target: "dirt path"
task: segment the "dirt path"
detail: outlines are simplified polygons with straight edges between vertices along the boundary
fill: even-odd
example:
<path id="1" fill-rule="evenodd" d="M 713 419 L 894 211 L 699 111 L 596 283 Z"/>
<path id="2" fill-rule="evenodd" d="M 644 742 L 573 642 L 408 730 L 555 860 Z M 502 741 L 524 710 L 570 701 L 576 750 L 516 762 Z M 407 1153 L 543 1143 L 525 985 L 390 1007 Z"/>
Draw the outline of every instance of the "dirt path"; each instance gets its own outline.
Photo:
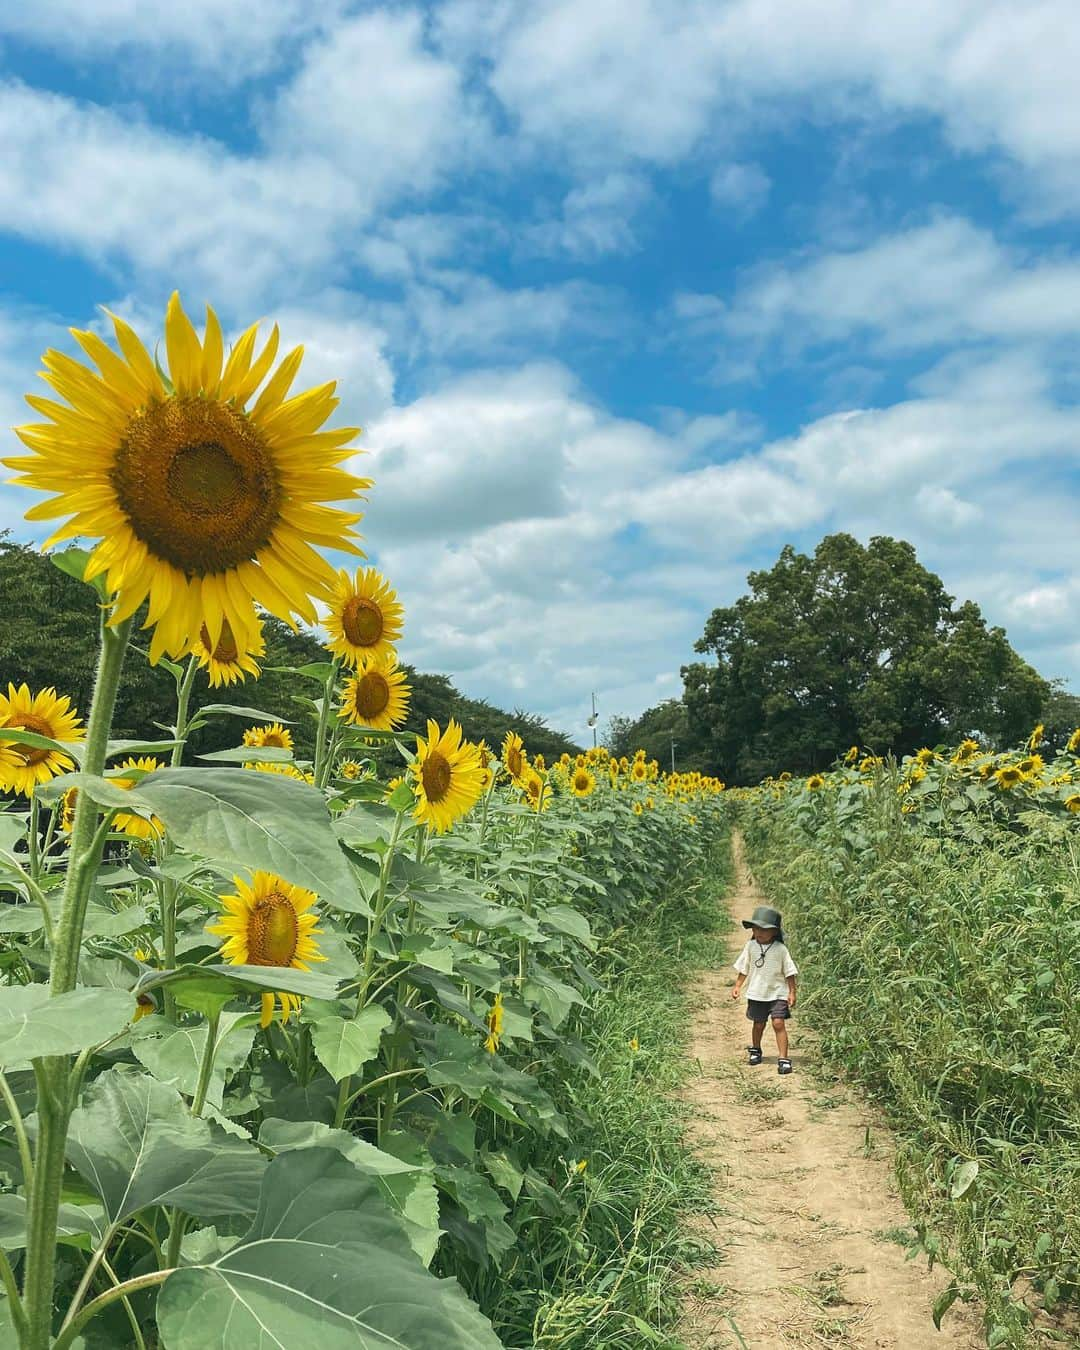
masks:
<path id="1" fill-rule="evenodd" d="M 723 1263 L 698 1273 L 688 1286 L 681 1336 L 692 1350 L 805 1350 L 822 1345 L 840 1350 L 975 1350 L 986 1345 L 974 1312 L 957 1303 L 945 1318 L 942 1332 L 936 1331 L 929 1315 L 933 1300 L 949 1281 L 944 1271 L 927 1272 L 925 1260 L 906 1262 L 897 1238 L 910 1229 L 893 1180 L 893 1141 L 869 1108 L 822 1073 L 813 1037 L 797 1017 L 790 1024 L 794 1074 L 778 1076 L 772 1027 L 766 1028 L 764 1064 L 752 1069 L 745 1064 L 749 1030 L 744 1003 L 730 999 L 734 971 L 704 973 L 698 985 L 692 1054 L 701 1068 L 683 1094 L 694 1105 L 698 1153 L 718 1170 L 717 1215 L 697 1221 L 700 1231 L 722 1247 Z M 762 900 L 745 865 L 741 837 L 734 837 L 736 884 L 729 901 L 733 918 L 742 919 Z M 745 939 L 741 926 L 730 937 L 732 960 Z"/>

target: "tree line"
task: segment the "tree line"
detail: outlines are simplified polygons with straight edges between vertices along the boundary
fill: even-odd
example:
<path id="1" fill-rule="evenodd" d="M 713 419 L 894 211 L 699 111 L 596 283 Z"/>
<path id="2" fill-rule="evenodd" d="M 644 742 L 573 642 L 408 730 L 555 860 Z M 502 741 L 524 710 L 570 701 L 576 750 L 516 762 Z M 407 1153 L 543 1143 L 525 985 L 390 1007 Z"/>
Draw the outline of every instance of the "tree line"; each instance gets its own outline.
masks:
<path id="1" fill-rule="evenodd" d="M 4 620 L 0 627 L 0 690 L 26 682 L 32 691 L 52 686 L 69 697 L 84 718 L 88 709 L 96 665 L 98 630 L 98 597 L 93 588 L 63 573 L 34 548 L 15 542 L 8 532 L 0 533 L 0 599 Z M 210 703 L 243 704 L 291 721 L 299 753 L 311 750 L 313 729 L 297 696 L 318 693 L 316 686 L 303 688 L 293 669 L 329 658 L 317 635 L 307 629 L 296 632 L 272 616 L 264 616 L 265 655 L 259 680 L 212 690 L 204 677 L 197 678 L 191 701 L 192 710 Z M 509 729 L 521 735 L 532 753 L 541 752 L 550 760 L 580 747 L 538 716 L 519 709 L 507 713 L 484 700 L 465 697 L 447 676 L 404 666 L 413 692 L 404 732 L 425 731 L 428 717 L 444 725 L 453 716 L 462 726 L 467 737 L 498 746 Z M 175 716 L 176 682 L 163 666 L 152 667 L 133 650 L 125 663 L 113 732 L 117 739 L 164 740 Z M 217 717 L 192 735 L 191 752 L 197 755 L 238 744 L 243 723 Z M 132 638 L 133 647 L 142 647 L 137 619 Z"/>
<path id="2" fill-rule="evenodd" d="M 1041 719 L 1050 737 L 1066 737 L 1080 722 L 1080 699 L 1043 677 L 1012 648 L 1002 627 L 988 626 L 975 602 L 955 602 L 939 577 L 920 564 L 911 543 L 880 535 L 863 545 L 847 533 L 824 537 L 811 556 L 785 546 L 772 568 L 749 573 L 748 592 L 731 605 L 714 609 L 694 650 L 709 659 L 683 666 L 684 695 L 651 708 L 637 718 L 614 718 L 607 731 L 610 748 L 620 754 L 641 743 L 666 766 L 674 740 L 678 767 L 715 773 L 732 782 L 754 782 L 785 770 L 806 774 L 824 767 L 851 744 L 896 756 L 975 734 L 991 745 L 1015 744 Z"/>

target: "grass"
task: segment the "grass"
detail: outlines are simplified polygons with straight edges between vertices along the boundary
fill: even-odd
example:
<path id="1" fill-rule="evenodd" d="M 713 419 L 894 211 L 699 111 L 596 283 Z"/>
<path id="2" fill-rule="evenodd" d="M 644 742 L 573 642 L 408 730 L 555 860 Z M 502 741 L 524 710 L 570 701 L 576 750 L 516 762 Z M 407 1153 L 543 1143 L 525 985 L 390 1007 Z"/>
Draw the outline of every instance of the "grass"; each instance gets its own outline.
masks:
<path id="1" fill-rule="evenodd" d="M 638 1350 L 650 1346 L 679 1350 L 673 1329 L 688 1272 L 717 1262 L 716 1252 L 685 1233 L 683 1221 L 689 1212 L 710 1212 L 714 1207 L 711 1176 L 686 1148 L 688 1109 L 672 1098 L 692 1070 L 686 1054 L 692 1017 L 686 988 L 694 972 L 723 960 L 726 921 L 721 900 L 731 880 L 726 839 L 719 846 L 708 874 L 676 886 L 645 923 L 617 932 L 608 943 L 608 975 L 587 1016 L 585 1042 L 599 1073 L 573 1070 L 555 1090 L 557 1105 L 573 1121 L 572 1149 L 588 1166 L 569 1183 L 576 1213 L 545 1216 L 521 1232 L 507 1267 L 497 1273 L 480 1298 L 505 1346 L 541 1350 Z"/>
<path id="2" fill-rule="evenodd" d="M 988 1345 L 1008 1348 L 1055 1343 L 1080 1303 L 1080 1074 L 1073 1049 L 1080 1035 L 1075 956 L 1080 937 L 1080 840 L 1041 831 L 1037 819 L 1025 831 L 1000 828 L 991 842 L 948 838 L 923 829 L 875 830 L 869 792 L 864 815 L 811 820 L 794 812 L 758 813 L 745 823 L 755 874 L 788 920 L 792 946 L 803 973 L 802 1008 L 821 1036 L 823 1064 L 838 1066 L 885 1107 L 899 1141 L 898 1178 L 916 1232 L 901 1235 L 906 1246 L 948 1266 L 961 1296 L 977 1298 L 986 1308 Z M 875 1144 L 869 1131 L 863 1146 L 869 1155 Z"/>

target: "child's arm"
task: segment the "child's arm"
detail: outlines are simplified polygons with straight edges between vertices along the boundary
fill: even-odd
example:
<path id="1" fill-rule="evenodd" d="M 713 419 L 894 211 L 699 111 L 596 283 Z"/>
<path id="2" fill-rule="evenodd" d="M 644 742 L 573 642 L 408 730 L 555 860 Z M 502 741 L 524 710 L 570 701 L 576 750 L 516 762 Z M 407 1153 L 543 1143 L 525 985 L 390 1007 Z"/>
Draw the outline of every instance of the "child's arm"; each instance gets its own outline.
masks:
<path id="1" fill-rule="evenodd" d="M 746 979 L 746 975 L 740 972 L 737 976 L 733 986 L 731 996 L 733 1000 L 737 1000 L 740 996 L 741 991 Z"/>
<path id="2" fill-rule="evenodd" d="M 787 997 L 788 1005 L 791 1010 L 795 1007 L 797 992 L 796 980 L 795 976 L 787 976 L 786 981 L 788 994 Z"/>

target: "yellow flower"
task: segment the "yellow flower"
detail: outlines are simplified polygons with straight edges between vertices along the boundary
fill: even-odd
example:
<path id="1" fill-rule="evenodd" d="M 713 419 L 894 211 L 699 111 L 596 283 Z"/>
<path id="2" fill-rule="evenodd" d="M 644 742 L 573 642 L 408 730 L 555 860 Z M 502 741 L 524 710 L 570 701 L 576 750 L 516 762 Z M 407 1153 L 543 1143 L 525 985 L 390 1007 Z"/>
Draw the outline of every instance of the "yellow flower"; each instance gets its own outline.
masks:
<path id="1" fill-rule="evenodd" d="M 192 649 L 201 668 L 207 670 L 210 687 L 218 687 L 244 681 L 248 673 L 258 679 L 261 670 L 255 658 L 263 655 L 265 650 L 261 623 L 257 618 L 246 650 L 240 650 L 228 619 L 223 619 L 217 643 L 211 647 L 209 632 L 205 623 L 201 626 L 198 638 L 194 641 Z"/>
<path id="2" fill-rule="evenodd" d="M 265 726 L 258 726 L 245 729 L 243 736 L 243 742 L 244 746 L 261 747 L 272 747 L 293 750 L 293 740 L 291 732 L 280 723 L 276 722 Z"/>
<path id="3" fill-rule="evenodd" d="M 64 833 L 70 833 L 73 829 L 78 790 L 75 786 L 64 791 L 61 801 L 61 828 Z"/>
<path id="4" fill-rule="evenodd" d="M 634 1052 L 639 1051 L 640 1045 L 638 1037 L 634 1035 L 629 1042 L 629 1048 Z"/>
<path id="5" fill-rule="evenodd" d="M 845 754 L 844 759 L 844 764 L 853 764 L 859 757 L 859 747 L 856 745 L 852 745 Z"/>
<path id="6" fill-rule="evenodd" d="M 489 766 L 482 766 L 481 772 L 482 774 L 482 793 L 488 792 L 494 784 L 494 772 Z"/>
<path id="7" fill-rule="evenodd" d="M 352 781 L 356 780 L 359 776 L 362 770 L 360 763 L 352 759 L 347 759 L 340 762 L 337 767 L 337 775 L 345 780 Z"/>
<path id="8" fill-rule="evenodd" d="M 416 757 L 409 768 L 417 798 L 414 816 L 420 823 L 430 824 L 440 835 L 471 809 L 483 792 L 483 774 L 476 746 L 463 741 L 461 726 L 452 719 L 448 722 L 445 732 L 441 732 L 437 722 L 428 719 L 426 739 L 418 735 Z"/>
<path id="9" fill-rule="evenodd" d="M 154 999 L 149 993 L 140 993 L 136 998 L 136 1010 L 131 1019 L 133 1023 L 149 1015 L 153 1014 L 158 1010 Z"/>
<path id="10" fill-rule="evenodd" d="M 952 758 L 953 764 L 961 764 L 965 763 L 973 757 L 979 750 L 979 745 L 978 741 L 969 738 L 961 741 L 956 750 Z"/>
<path id="11" fill-rule="evenodd" d="M 1044 762 L 1042 757 L 1037 754 L 1032 754 L 1020 760 L 1016 766 L 1024 777 L 1035 777 L 1039 775 L 1044 767 Z"/>
<path id="12" fill-rule="evenodd" d="M 339 717 L 352 724 L 379 730 L 394 730 L 406 720 L 411 689 L 392 652 L 386 657 L 373 658 L 368 665 L 360 668 L 357 675 L 347 681 L 343 693 Z"/>
<path id="13" fill-rule="evenodd" d="M 18 689 L 9 681 L 7 696 L 0 694 L 0 790 L 14 791 L 30 797 L 35 786 L 74 768 L 74 760 L 62 751 L 3 741 L 3 729 L 22 730 L 60 741 L 81 742 L 85 737 L 85 731 L 67 696 L 59 696 L 52 686 L 32 696 L 25 682 Z"/>
<path id="14" fill-rule="evenodd" d="M 504 1014 L 502 997 L 501 993 L 495 993 L 493 1004 L 485 1017 L 488 1033 L 485 1042 L 485 1048 L 488 1053 L 495 1053 L 501 1042 L 504 1023 Z"/>
<path id="15" fill-rule="evenodd" d="M 392 657 L 395 643 L 403 630 L 404 610 L 386 579 L 373 567 L 358 569 L 352 578 L 345 569 L 339 571 L 330 604 L 330 610 L 324 622 L 332 640 L 326 644 L 329 651 L 341 658 L 349 666 L 359 670 L 373 661 L 381 661 Z"/>
<path id="16" fill-rule="evenodd" d="M 815 791 L 820 789 L 824 786 L 825 782 L 824 776 L 819 774 L 815 774 L 808 777 L 806 781 L 806 789 L 810 791 Z"/>
<path id="17" fill-rule="evenodd" d="M 592 794 L 596 787 L 596 775 L 586 767 L 578 767 L 571 773 L 569 780 L 569 790 L 575 797 L 584 798 Z"/>
<path id="18" fill-rule="evenodd" d="M 216 923 L 207 925 L 206 932 L 225 938 L 220 953 L 226 963 L 310 970 L 308 962 L 325 960 L 315 939 L 320 933 L 317 917 L 309 912 L 317 899 L 313 892 L 287 882 L 274 874 L 256 870 L 249 885 L 240 876 L 233 876 L 236 893 L 222 896 L 221 901 L 226 913 Z M 301 999 L 294 995 L 280 992 L 262 994 L 260 1025 L 265 1028 L 272 1021 L 275 997 L 281 1006 L 283 1021 L 287 1022 L 291 1013 L 299 1009 Z"/>
<path id="19" fill-rule="evenodd" d="M 919 765 L 926 765 L 933 762 L 936 757 L 934 750 L 925 747 L 916 752 L 915 759 Z"/>
<path id="20" fill-rule="evenodd" d="M 633 813 L 640 816 L 643 812 L 644 808 L 642 803 L 639 801 L 635 801 L 632 806 Z"/>
<path id="21" fill-rule="evenodd" d="M 506 770 L 512 779 L 516 780 L 521 777 L 524 768 L 527 763 L 527 757 L 521 737 L 512 731 L 508 731 L 505 736 L 501 751 L 501 759 Z"/>
<path id="22" fill-rule="evenodd" d="M 644 761 L 635 759 L 630 769 L 630 776 L 634 782 L 643 782 L 649 777 L 647 765 Z"/>
<path id="23" fill-rule="evenodd" d="M 491 761 L 492 753 L 490 748 L 487 744 L 486 739 L 482 739 L 477 744 L 478 753 L 480 757 L 481 766 L 486 769 Z"/>
<path id="24" fill-rule="evenodd" d="M 183 655 L 207 627 L 210 647 L 217 647 L 223 620 L 228 619 L 240 650 L 250 650 L 258 604 L 291 624 L 294 614 L 313 623 L 318 619 L 311 596 L 328 597 L 336 574 L 314 547 L 360 552 L 352 541 L 359 516 L 320 503 L 354 497 L 371 484 L 345 470 L 357 429 L 319 430 L 337 406 L 333 382 L 288 398 L 304 353 L 301 346 L 289 353 L 271 376 L 279 339 L 277 327 L 256 357 L 257 324 L 245 331 L 226 359 L 219 321 L 210 308 L 201 341 L 174 292 L 166 310 L 164 343 L 170 378 L 165 379 L 133 330 L 116 315 L 111 316 L 120 355 L 93 332 L 72 332 L 101 373 L 58 351 L 45 352 L 43 377 L 68 405 L 28 394 L 27 402 L 48 421 L 16 429 L 30 453 L 4 460 L 21 486 L 55 494 L 26 513 L 31 520 L 67 517 L 44 546 L 77 536 L 99 537 L 85 572 L 87 581 L 102 574 L 114 604 L 108 622 L 119 623 L 149 601 L 150 659 Z"/>
<path id="25" fill-rule="evenodd" d="M 651 810 L 655 809 L 654 799 L 650 796 L 645 799 L 644 806 L 646 810 Z"/>
<path id="26" fill-rule="evenodd" d="M 579 1174 L 584 1173 L 587 1167 L 587 1160 L 583 1159 L 576 1163 L 574 1169 Z"/>
<path id="27" fill-rule="evenodd" d="M 1067 810 L 1073 813 L 1080 813 L 1080 794 L 1072 794 L 1064 799 L 1064 804 Z"/>
<path id="28" fill-rule="evenodd" d="M 1006 765 L 997 770 L 993 775 L 1000 789 L 1010 790 L 1023 781 L 1024 775 L 1020 768 L 1014 765 Z"/>
<path id="29" fill-rule="evenodd" d="M 1029 751 L 1035 751 L 1042 742 L 1045 730 L 1044 724 L 1039 723 L 1034 728 L 1027 741 L 1027 747 Z"/>
<path id="30" fill-rule="evenodd" d="M 547 785 L 546 776 L 539 773 L 531 766 L 526 765 L 523 774 L 516 783 L 527 799 L 531 807 L 540 812 L 548 810 L 551 803 L 551 794 Z"/>
<path id="31" fill-rule="evenodd" d="M 164 835 L 164 825 L 157 817 L 153 817 L 148 821 L 139 815 L 122 812 L 114 817 L 113 826 L 132 838 L 139 839 L 150 839 Z M 120 770 L 133 769 L 148 773 L 164 767 L 163 763 L 154 757 L 145 756 L 136 758 L 130 757 L 118 766 Z M 141 780 L 133 777 L 113 776 L 109 774 L 109 780 L 112 786 L 126 790 L 132 789 Z"/>
<path id="32" fill-rule="evenodd" d="M 1074 730 L 1070 736 L 1066 746 L 1067 751 L 1075 754 L 1080 753 L 1080 726 Z"/>
<path id="33" fill-rule="evenodd" d="M 286 762 L 248 762 L 243 765 L 246 770 L 282 775 L 314 786 L 314 773 L 310 770 L 303 770 L 294 763 Z"/>
<path id="34" fill-rule="evenodd" d="M 860 773 L 867 774 L 872 773 L 882 762 L 881 758 L 876 756 L 866 756 L 860 762 L 858 767 Z"/>

